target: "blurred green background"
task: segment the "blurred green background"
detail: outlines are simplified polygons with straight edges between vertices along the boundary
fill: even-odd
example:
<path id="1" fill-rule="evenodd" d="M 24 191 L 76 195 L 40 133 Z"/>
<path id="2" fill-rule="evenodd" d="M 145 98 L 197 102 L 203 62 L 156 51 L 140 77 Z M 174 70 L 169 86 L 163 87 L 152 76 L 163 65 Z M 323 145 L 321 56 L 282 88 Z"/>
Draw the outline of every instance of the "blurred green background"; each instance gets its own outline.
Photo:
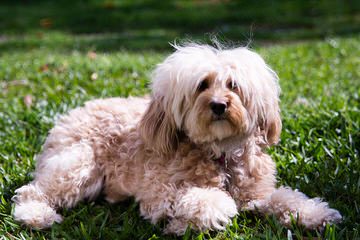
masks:
<path id="1" fill-rule="evenodd" d="M 99 0 L 77 1 L 73 0 L 43 1 L 19 1 L 3 0 L 0 6 L 0 51 L 14 48 L 25 49 L 37 47 L 44 45 L 56 47 L 60 41 L 67 43 L 59 46 L 67 49 L 71 48 L 86 49 L 90 47 L 99 51 L 109 51 L 123 48 L 135 50 L 149 49 L 169 49 L 168 42 L 172 42 L 177 39 L 208 39 L 213 35 L 217 35 L 220 40 L 232 41 L 236 43 L 247 44 L 252 41 L 256 44 L 295 41 L 336 36 L 350 35 L 360 31 L 360 1 L 355 0 L 313 1 L 296 0 L 292 1 L 278 1 L 274 0 L 260 1 L 200 0 L 185 1 L 127 0 Z M 23 38 L 11 39 L 12 35 L 23 35 Z"/>

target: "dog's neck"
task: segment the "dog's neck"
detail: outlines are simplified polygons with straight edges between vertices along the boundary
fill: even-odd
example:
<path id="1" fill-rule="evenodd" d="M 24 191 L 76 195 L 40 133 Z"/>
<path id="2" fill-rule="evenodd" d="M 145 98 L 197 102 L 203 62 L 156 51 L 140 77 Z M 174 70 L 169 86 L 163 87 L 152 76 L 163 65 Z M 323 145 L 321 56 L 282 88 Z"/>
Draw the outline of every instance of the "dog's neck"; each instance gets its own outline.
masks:
<path id="1" fill-rule="evenodd" d="M 187 142 L 193 144 L 193 147 L 203 149 L 205 152 L 210 153 L 212 159 L 222 165 L 226 166 L 228 162 L 233 160 L 238 161 L 242 157 L 246 150 L 247 145 L 249 140 L 249 136 L 236 136 L 230 137 L 210 143 L 195 143 L 189 138 L 185 136 L 187 135 L 183 135 L 182 142 Z"/>
<path id="2" fill-rule="evenodd" d="M 244 152 L 246 144 L 247 137 L 238 136 L 234 136 L 234 137 L 225 138 L 220 141 L 216 141 L 211 144 L 210 143 L 210 148 L 213 153 L 215 158 L 217 158 L 222 159 L 220 158 L 228 159 L 232 158 L 233 155 L 240 157 Z"/>

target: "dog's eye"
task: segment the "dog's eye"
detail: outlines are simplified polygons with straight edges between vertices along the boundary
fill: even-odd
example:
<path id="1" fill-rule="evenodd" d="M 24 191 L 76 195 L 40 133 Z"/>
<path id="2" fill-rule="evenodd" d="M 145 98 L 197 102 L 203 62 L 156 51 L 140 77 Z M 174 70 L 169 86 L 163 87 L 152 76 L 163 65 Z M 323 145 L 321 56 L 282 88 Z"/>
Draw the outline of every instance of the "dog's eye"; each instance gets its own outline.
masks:
<path id="1" fill-rule="evenodd" d="M 197 90 L 200 92 L 201 92 L 205 90 L 209 87 L 207 79 L 206 79 L 202 81 L 198 86 Z"/>
<path id="2" fill-rule="evenodd" d="M 229 83 L 228 81 L 227 87 L 232 90 L 238 90 L 239 88 L 239 87 L 236 82 L 230 81 Z"/>

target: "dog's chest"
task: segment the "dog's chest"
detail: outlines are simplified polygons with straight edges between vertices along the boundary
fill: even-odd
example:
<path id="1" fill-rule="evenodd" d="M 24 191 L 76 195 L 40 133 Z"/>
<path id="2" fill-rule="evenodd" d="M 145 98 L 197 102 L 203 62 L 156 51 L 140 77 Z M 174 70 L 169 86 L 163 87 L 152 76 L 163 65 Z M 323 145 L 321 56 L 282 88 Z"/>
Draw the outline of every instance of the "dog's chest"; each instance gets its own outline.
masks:
<path id="1" fill-rule="evenodd" d="M 215 161 L 209 160 L 204 160 L 187 164 L 182 163 L 175 166 L 170 166 L 169 177 L 169 183 L 179 186 L 180 185 L 192 185 L 200 187 L 216 187 L 225 189 L 228 181 L 229 175 L 224 167 Z"/>

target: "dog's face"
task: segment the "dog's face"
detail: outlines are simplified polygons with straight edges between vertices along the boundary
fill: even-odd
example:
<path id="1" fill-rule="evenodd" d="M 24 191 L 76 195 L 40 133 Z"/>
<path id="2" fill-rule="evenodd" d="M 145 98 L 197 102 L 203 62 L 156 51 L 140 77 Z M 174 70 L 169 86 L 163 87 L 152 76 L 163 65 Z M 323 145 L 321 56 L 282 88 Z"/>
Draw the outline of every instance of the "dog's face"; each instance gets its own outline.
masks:
<path id="1" fill-rule="evenodd" d="M 253 135 L 261 136 L 267 145 L 277 142 L 280 133 L 281 123 L 278 104 L 279 88 L 276 74 L 268 67 L 260 56 L 244 47 L 230 50 L 220 50 L 204 45 L 190 45 L 183 47 L 177 47 L 177 51 L 171 55 L 155 69 L 153 76 L 152 95 L 152 101 L 140 124 L 140 128 L 143 138 L 161 152 L 172 152 L 178 140 L 177 133 L 182 132 L 196 144 L 219 144 L 230 139 L 243 140 Z"/>
<path id="2" fill-rule="evenodd" d="M 234 80 L 232 75 L 224 76 L 216 72 L 209 72 L 199 81 L 195 91 L 190 98 L 187 104 L 189 106 L 184 110 L 183 117 L 183 128 L 187 136 L 189 136 L 193 141 L 198 143 L 218 141 L 232 136 L 236 136 L 240 135 L 247 136 L 249 133 L 251 122 L 250 117 L 246 109 L 242 92 L 235 79 Z"/>

